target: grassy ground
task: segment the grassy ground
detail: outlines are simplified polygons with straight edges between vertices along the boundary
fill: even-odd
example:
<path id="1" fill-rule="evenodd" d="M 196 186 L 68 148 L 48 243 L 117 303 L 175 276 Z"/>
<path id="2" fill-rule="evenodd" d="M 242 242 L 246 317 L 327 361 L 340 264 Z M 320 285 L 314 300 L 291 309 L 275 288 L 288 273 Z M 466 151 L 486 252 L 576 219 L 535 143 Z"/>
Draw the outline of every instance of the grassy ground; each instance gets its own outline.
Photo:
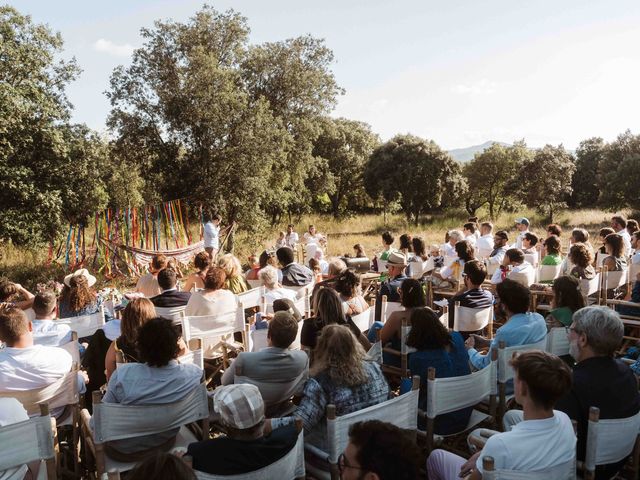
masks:
<path id="1" fill-rule="evenodd" d="M 443 243 L 446 230 L 454 228 L 461 228 L 468 216 L 462 209 L 427 218 L 418 225 L 408 224 L 402 215 L 387 215 L 386 224 L 383 215 L 363 215 L 338 220 L 326 215 L 311 215 L 303 217 L 296 226 L 296 231 L 302 236 L 309 224 L 314 224 L 318 230 L 328 236 L 328 256 L 353 253 L 352 246 L 360 242 L 369 256 L 381 248 L 380 234 L 388 229 L 396 235 L 396 240 L 402 232 L 423 237 L 428 244 Z M 33 291 L 37 283 L 44 283 L 50 279 L 61 280 L 65 273 L 64 265 L 57 263 L 47 264 L 47 249 L 28 249 L 0 244 L 0 275 L 22 284 Z M 600 228 L 607 226 L 613 213 L 597 210 L 566 210 L 558 213 L 554 220 L 568 232 L 564 236 L 564 244 L 572 227 L 586 228 L 591 235 L 593 243 L 597 243 L 597 233 Z M 237 235 L 235 252 L 244 264 L 251 253 L 259 254 L 263 249 L 273 247 L 279 231 L 287 229 L 285 224 L 274 227 L 272 234 L 262 239 L 250 238 L 242 232 Z M 503 214 L 494 223 L 497 229 L 505 229 L 515 234 L 513 219 L 519 216 L 526 216 L 532 223 L 531 230 L 543 236 L 548 222 L 533 210 L 525 210 L 514 214 Z M 114 286 L 125 288 L 133 284 L 133 279 L 127 278 L 106 279 L 98 274 L 99 282 L 98 286 Z M 481 211 L 477 213 L 481 221 L 486 220 Z M 197 238 L 196 227 L 194 227 L 195 238 Z"/>

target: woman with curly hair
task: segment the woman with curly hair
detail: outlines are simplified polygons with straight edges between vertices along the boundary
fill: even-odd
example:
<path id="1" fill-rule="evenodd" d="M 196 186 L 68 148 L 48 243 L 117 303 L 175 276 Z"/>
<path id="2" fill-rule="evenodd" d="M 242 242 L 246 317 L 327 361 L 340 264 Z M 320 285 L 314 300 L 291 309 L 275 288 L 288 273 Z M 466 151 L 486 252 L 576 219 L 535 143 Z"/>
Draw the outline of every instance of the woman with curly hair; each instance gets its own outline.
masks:
<path id="1" fill-rule="evenodd" d="M 204 289 L 204 279 L 211 262 L 209 255 L 206 251 L 204 251 L 197 254 L 194 259 L 194 265 L 197 270 L 198 271 L 188 276 L 184 285 L 183 290 L 189 292 L 195 287 L 197 289 Z"/>
<path id="2" fill-rule="evenodd" d="M 337 417 L 386 401 L 389 393 L 388 384 L 378 364 L 368 358 L 365 351 L 348 328 L 341 325 L 329 325 L 323 328 L 315 353 L 314 361 L 309 370 L 309 379 L 305 385 L 301 401 L 293 415 L 302 419 L 305 431 L 305 440 L 321 448 L 325 447 L 326 417 L 326 407 L 330 404 L 335 405 Z"/>
<path id="3" fill-rule="evenodd" d="M 593 256 L 589 247 L 583 243 L 574 243 L 569 250 L 568 260 L 572 266 L 568 274 L 579 279 L 591 279 L 595 277 L 595 270 L 592 264 L 593 260 Z"/>
<path id="4" fill-rule="evenodd" d="M 35 296 L 19 284 L 10 281 L 6 279 L 0 279 L 0 305 L 5 303 L 13 305 L 23 310 L 31 309 Z"/>
<path id="5" fill-rule="evenodd" d="M 576 277 L 566 275 L 557 278 L 553 281 L 552 290 L 554 294 L 551 301 L 551 309 L 545 320 L 546 320 L 548 330 L 555 327 L 567 327 L 571 325 L 572 321 L 572 317 L 575 312 L 585 306 L 584 300 L 579 281 Z"/>
<path id="6" fill-rule="evenodd" d="M 349 270 L 345 270 L 335 281 L 334 288 L 340 296 L 345 315 L 357 315 L 367 310 L 369 306 L 361 293 L 360 284 L 360 280 L 357 274 Z"/>
<path id="7" fill-rule="evenodd" d="M 65 318 L 89 315 L 98 312 L 102 304 L 102 299 L 92 288 L 96 282 L 96 278 L 85 269 L 80 269 L 64 278 L 64 286 L 59 302 L 59 307 L 58 314 L 59 318 Z"/>
<path id="8" fill-rule="evenodd" d="M 224 288 L 236 294 L 242 293 L 250 289 L 245 279 L 242 274 L 242 268 L 239 260 L 233 254 L 226 254 L 218 259 L 218 266 L 224 270 L 226 277 Z"/>

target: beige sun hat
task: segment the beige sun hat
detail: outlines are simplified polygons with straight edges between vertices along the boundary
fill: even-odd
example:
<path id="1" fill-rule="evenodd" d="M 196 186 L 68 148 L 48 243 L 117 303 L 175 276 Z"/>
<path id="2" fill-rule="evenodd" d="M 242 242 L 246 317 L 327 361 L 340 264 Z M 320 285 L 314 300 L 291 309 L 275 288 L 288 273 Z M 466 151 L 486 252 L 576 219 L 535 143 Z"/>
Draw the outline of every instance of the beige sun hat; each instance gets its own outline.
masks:
<path id="1" fill-rule="evenodd" d="M 407 262 L 406 257 L 403 253 L 399 252 L 391 252 L 388 257 L 387 261 L 387 265 L 390 266 L 408 266 Z"/>
<path id="2" fill-rule="evenodd" d="M 87 269 L 82 268 L 64 277 L 64 284 L 69 287 L 71 279 L 77 276 L 84 276 L 87 280 L 89 288 L 95 284 L 97 280 L 95 276 L 91 275 Z"/>

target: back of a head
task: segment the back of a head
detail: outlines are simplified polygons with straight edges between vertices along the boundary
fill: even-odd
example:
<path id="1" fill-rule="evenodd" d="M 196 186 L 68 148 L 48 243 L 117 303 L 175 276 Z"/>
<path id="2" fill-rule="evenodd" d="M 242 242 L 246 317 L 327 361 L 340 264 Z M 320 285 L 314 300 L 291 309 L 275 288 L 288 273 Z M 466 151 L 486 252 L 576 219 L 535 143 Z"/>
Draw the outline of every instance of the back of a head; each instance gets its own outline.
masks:
<path id="1" fill-rule="evenodd" d="M 549 224 L 547 227 L 547 232 L 552 235 L 554 235 L 558 237 L 560 237 L 562 233 L 562 228 L 557 224 Z"/>
<path id="2" fill-rule="evenodd" d="M 353 271 L 347 270 L 340 274 L 336 280 L 334 287 L 337 292 L 348 298 L 350 298 L 356 294 L 357 287 L 359 284 L 359 278 Z"/>
<path id="3" fill-rule="evenodd" d="M 616 223 L 618 225 L 619 229 L 626 228 L 627 221 L 626 217 L 625 217 L 621 215 L 617 215 L 612 217 L 612 222 Z"/>
<path id="4" fill-rule="evenodd" d="M 149 320 L 156 317 L 155 307 L 149 299 L 145 298 L 135 298 L 128 303 L 122 313 L 121 328 L 121 334 L 129 344 L 134 344 L 137 340 L 138 332 L 141 326 L 145 324 Z"/>
<path id="5" fill-rule="evenodd" d="M 210 257 L 208 253 L 206 252 L 200 252 L 195 256 L 194 261 L 194 265 L 199 271 L 203 271 L 209 268 L 210 264 Z"/>
<path id="6" fill-rule="evenodd" d="M 576 334 L 585 334 L 587 339 L 587 344 L 593 350 L 596 355 L 613 357 L 615 353 L 622 343 L 624 332 L 624 325 L 617 312 L 606 306 L 589 306 L 579 310 L 574 313 L 572 326 Z"/>
<path id="7" fill-rule="evenodd" d="M 407 345 L 421 351 L 426 350 L 437 350 L 446 348 L 450 341 L 450 335 L 448 329 L 441 323 L 437 314 L 429 307 L 414 309 L 411 314 L 410 319 L 412 327 L 407 337 L 406 342 Z"/>
<path id="8" fill-rule="evenodd" d="M 530 290 L 522 284 L 507 278 L 496 286 L 496 290 L 501 303 L 513 314 L 524 313 L 528 311 L 530 303 Z"/>
<path id="9" fill-rule="evenodd" d="M 524 263 L 525 259 L 524 252 L 521 250 L 517 248 L 512 248 L 507 250 L 505 254 L 511 262 L 518 264 Z"/>
<path id="10" fill-rule="evenodd" d="M 56 296 L 53 292 L 49 291 L 44 291 L 36 294 L 34 298 L 32 307 L 36 316 L 39 317 L 44 317 L 52 314 L 55 310 L 57 304 L 57 300 Z"/>
<path id="11" fill-rule="evenodd" d="M 508 232 L 504 230 L 500 230 L 495 233 L 495 237 L 497 237 L 503 240 L 508 242 L 509 240 Z"/>
<path id="12" fill-rule="evenodd" d="M 226 280 L 227 276 L 225 272 L 222 268 L 218 267 L 210 267 L 207 271 L 204 281 L 204 288 L 208 290 L 217 290 L 222 289 Z"/>
<path id="13" fill-rule="evenodd" d="M 279 262 L 283 267 L 285 267 L 290 264 L 294 262 L 294 254 L 293 250 L 289 247 L 281 247 L 276 251 L 276 255 Z"/>
<path id="14" fill-rule="evenodd" d="M 310 371 L 310 376 L 314 376 L 322 372 L 326 373 L 331 380 L 336 384 L 350 387 L 364 384 L 369 380 L 363 364 L 366 358 L 366 353 L 347 325 L 327 325 L 322 330 L 314 354 L 313 364 Z"/>
<path id="15" fill-rule="evenodd" d="M 531 246 L 534 246 L 538 243 L 538 239 L 539 240 L 537 235 L 531 232 L 527 232 L 524 237 L 530 242 Z"/>
<path id="16" fill-rule="evenodd" d="M 605 238 L 610 234 L 612 234 L 616 232 L 610 227 L 604 227 L 599 230 L 599 236 L 603 238 Z"/>
<path id="17" fill-rule="evenodd" d="M 337 257 L 333 257 L 328 260 L 328 270 L 327 272 L 328 276 L 333 277 L 337 276 L 347 270 L 347 266 L 343 260 Z"/>
<path id="18" fill-rule="evenodd" d="M 29 332 L 29 321 L 23 310 L 17 307 L 0 307 L 0 341 L 4 342 L 9 347 L 11 347 L 20 340 L 21 337 Z"/>
<path id="19" fill-rule="evenodd" d="M 420 478 L 420 469 L 422 462 L 422 454 L 410 432 L 404 430 L 394 425 L 376 420 L 370 420 L 352 424 L 349 430 L 349 442 L 357 448 L 357 461 L 360 466 L 362 473 L 375 473 L 380 480 L 412 480 Z"/>
<path id="20" fill-rule="evenodd" d="M 565 275 L 557 278 L 553 281 L 552 289 L 555 296 L 555 303 L 557 307 L 567 307 L 573 312 L 577 311 L 585 306 L 583 297 L 579 281 L 576 277 L 569 275 Z"/>
<path id="21" fill-rule="evenodd" d="M 476 224 L 471 222 L 467 222 L 469 223 L 465 223 L 463 226 L 464 229 L 470 231 L 471 233 L 475 233 L 476 229 Z"/>
<path id="22" fill-rule="evenodd" d="M 521 353 L 511 360 L 511 364 L 515 369 L 517 378 L 527 385 L 529 397 L 537 406 L 548 410 L 552 408 L 559 399 L 569 392 L 572 384 L 572 374 L 570 369 L 564 361 L 555 355 L 541 351 L 534 350 Z"/>
<path id="23" fill-rule="evenodd" d="M 138 334 L 137 343 L 138 352 L 142 361 L 153 367 L 161 367 L 165 366 L 172 360 L 176 359 L 179 351 L 178 343 L 179 335 L 171 320 L 166 318 L 156 317 L 148 321 L 140 327 Z"/>
<path id="24" fill-rule="evenodd" d="M 424 240 L 420 237 L 414 237 L 413 236 L 412 241 L 413 250 L 416 256 L 422 256 L 426 255 L 426 245 Z"/>
<path id="25" fill-rule="evenodd" d="M 315 313 L 317 318 L 325 325 L 336 323 L 342 324 L 346 322 L 341 301 L 338 294 L 334 289 L 325 287 L 319 289 L 315 296 Z"/>
<path id="26" fill-rule="evenodd" d="M 151 456 L 147 457 L 134 468 L 127 477 L 130 480 L 146 480 L 150 479 L 159 480 L 197 480 L 195 473 L 182 459 L 173 454 L 161 452 Z"/>
<path id="27" fill-rule="evenodd" d="M 382 240 L 385 245 L 392 245 L 394 241 L 394 236 L 389 231 L 385 231 L 382 235 Z"/>
<path id="28" fill-rule="evenodd" d="M 546 249 L 548 254 L 559 254 L 561 246 L 559 238 L 555 235 L 551 235 L 545 239 L 543 244 Z"/>
<path id="29" fill-rule="evenodd" d="M 574 243 L 571 247 L 568 255 L 569 259 L 573 264 L 582 268 L 587 268 L 591 264 L 593 260 L 593 256 L 591 252 L 584 243 Z"/>
<path id="30" fill-rule="evenodd" d="M 615 233 L 613 234 L 609 234 L 605 239 L 605 245 L 609 245 L 611 249 L 612 256 L 617 257 L 621 257 L 624 252 L 624 243 L 621 235 Z"/>
<path id="31" fill-rule="evenodd" d="M 572 230 L 572 232 L 571 236 L 574 242 L 576 242 L 585 243 L 589 241 L 589 234 L 587 230 L 583 228 L 576 228 Z"/>
<path id="32" fill-rule="evenodd" d="M 630 235 L 631 234 L 632 234 L 640 229 L 640 226 L 637 220 L 633 219 L 629 219 L 626 224 L 626 228 Z"/>
<path id="33" fill-rule="evenodd" d="M 493 230 L 493 224 L 489 222 L 484 222 L 480 224 L 481 229 L 482 229 L 488 233 L 491 233 Z"/>
<path id="34" fill-rule="evenodd" d="M 241 266 L 240 262 L 234 255 L 229 253 L 230 254 L 226 254 L 219 258 L 218 263 L 218 267 L 222 268 L 225 272 L 228 278 L 235 278 L 241 274 Z"/>
<path id="35" fill-rule="evenodd" d="M 464 235 L 462 231 L 455 229 L 448 232 L 450 241 L 451 239 L 455 240 L 456 244 L 459 241 L 464 239 Z"/>
<path id="36" fill-rule="evenodd" d="M 487 271 L 486 267 L 484 263 L 476 260 L 473 260 L 465 263 L 463 271 L 473 285 L 481 285 L 485 280 L 487 276 Z"/>
<path id="37" fill-rule="evenodd" d="M 289 348 L 297 336 L 298 328 L 298 324 L 293 314 L 287 311 L 279 311 L 274 314 L 273 319 L 269 322 L 268 335 L 274 347 L 285 349 Z"/>
<path id="38" fill-rule="evenodd" d="M 412 239 L 411 235 L 407 234 L 402 234 L 399 238 L 399 248 L 402 250 L 407 249 L 408 251 L 412 251 Z"/>
<path id="39" fill-rule="evenodd" d="M 403 281 L 400 287 L 401 293 L 401 303 L 403 307 L 408 308 L 424 307 L 426 304 L 425 295 L 422 286 L 418 280 L 409 278 Z"/>
<path id="40" fill-rule="evenodd" d="M 168 258 L 163 254 L 157 254 L 159 255 L 155 255 L 152 259 L 151 266 L 154 271 L 159 271 L 167 267 Z"/>
<path id="41" fill-rule="evenodd" d="M 163 268 L 158 274 L 157 279 L 159 287 L 163 290 L 166 290 L 175 288 L 177 283 L 177 275 L 175 270 L 171 268 Z"/>
<path id="42" fill-rule="evenodd" d="M 278 270 L 274 267 L 269 265 L 260 270 L 260 279 L 267 288 L 272 289 L 278 284 Z"/>
<path id="43" fill-rule="evenodd" d="M 474 247 L 469 241 L 465 240 L 461 240 L 456 243 L 454 248 L 459 258 L 465 262 L 473 259 L 475 254 Z"/>
<path id="44" fill-rule="evenodd" d="M 285 299 L 278 299 L 274 300 L 273 304 L 273 308 L 274 314 L 281 311 L 291 313 L 296 321 L 297 323 L 303 318 L 299 311 L 296 307 L 292 300 L 284 298 Z"/>

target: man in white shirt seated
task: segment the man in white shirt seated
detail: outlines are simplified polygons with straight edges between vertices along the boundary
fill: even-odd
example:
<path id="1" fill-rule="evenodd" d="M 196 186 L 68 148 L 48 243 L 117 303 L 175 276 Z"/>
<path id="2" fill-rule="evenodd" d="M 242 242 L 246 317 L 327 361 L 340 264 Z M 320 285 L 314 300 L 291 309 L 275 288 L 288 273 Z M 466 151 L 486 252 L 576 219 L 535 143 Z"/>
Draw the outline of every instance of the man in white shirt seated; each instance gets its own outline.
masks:
<path id="1" fill-rule="evenodd" d="M 483 222 L 480 226 L 480 236 L 477 240 L 476 245 L 477 252 L 477 256 L 479 259 L 487 257 L 490 255 L 494 248 L 493 225 L 489 222 Z"/>
<path id="2" fill-rule="evenodd" d="M 294 225 L 290 223 L 287 227 L 287 232 L 285 236 L 285 246 L 287 246 L 295 251 L 298 243 L 299 239 L 298 233 L 294 231 Z"/>
<path id="3" fill-rule="evenodd" d="M 290 350 L 289 348 L 295 339 L 298 331 L 298 323 L 291 312 L 284 311 L 275 312 L 273 319 L 269 323 L 267 337 L 268 347 L 258 352 L 241 352 L 233 363 L 225 372 L 222 378 L 222 385 L 228 385 L 234 383 L 250 383 L 257 386 L 264 400 L 268 416 L 279 416 L 283 409 L 291 405 L 289 401 L 294 394 L 301 392 L 308 377 L 309 359 L 307 354 L 300 350 Z"/>
<path id="4" fill-rule="evenodd" d="M 506 252 L 508 248 L 507 245 L 509 241 L 508 232 L 502 230 L 495 233 L 493 237 L 493 249 L 489 255 L 487 259 L 488 265 L 499 266 L 502 262 L 504 258 Z"/>
<path id="5" fill-rule="evenodd" d="M 35 345 L 56 346 L 61 346 L 71 341 L 72 335 L 70 326 L 56 321 L 57 313 L 57 300 L 55 295 L 51 292 L 40 292 L 34 297 L 33 309 L 35 313 L 35 318 L 32 322 L 33 330 L 33 337 Z"/>
<path id="6" fill-rule="evenodd" d="M 0 391 L 5 392 L 37 389 L 51 384 L 60 379 L 71 370 L 72 364 L 71 354 L 61 348 L 34 344 L 32 324 L 21 309 L 14 307 L 0 309 L 0 340 L 6 344 L 5 348 L 0 351 Z M 78 374 L 78 387 L 81 394 L 85 391 L 85 379 L 82 373 Z"/>
<path id="7" fill-rule="evenodd" d="M 465 239 L 462 231 L 458 230 L 452 230 L 448 232 L 449 241 L 442 246 L 443 252 L 445 257 L 457 257 L 457 254 L 455 250 L 455 246 L 457 242 Z"/>
<path id="8" fill-rule="evenodd" d="M 640 264 L 640 231 L 636 231 L 631 238 L 631 246 L 634 252 L 632 256 L 631 263 L 634 264 Z"/>
<path id="9" fill-rule="evenodd" d="M 528 351 L 510 360 L 515 372 L 515 396 L 517 403 L 523 406 L 524 420 L 507 432 L 501 433 L 487 431 L 491 434 L 482 449 L 467 460 L 455 454 L 442 450 L 434 450 L 427 460 L 427 473 L 430 480 L 451 480 L 460 478 L 470 474 L 470 479 L 475 480 L 481 479 L 483 475 L 483 458 L 493 457 L 496 470 L 509 470 L 521 472 L 540 472 L 540 478 L 568 478 L 570 470 L 575 468 L 576 438 L 571 421 L 565 413 L 553 409 L 556 402 L 569 391 L 571 384 L 571 372 L 568 366 L 558 357 L 542 351 Z"/>
<path id="10" fill-rule="evenodd" d="M 522 242 L 525 236 L 525 234 L 529 232 L 529 228 L 530 222 L 526 217 L 516 218 L 515 222 L 518 233 L 515 244 L 513 246 L 522 250 L 523 246 Z"/>
<path id="11" fill-rule="evenodd" d="M 478 238 L 476 235 L 476 224 L 471 222 L 470 222 L 463 224 L 463 231 L 464 239 L 468 241 L 475 247 Z"/>
<path id="12" fill-rule="evenodd" d="M 509 277 L 513 274 L 518 273 L 532 274 L 534 271 L 533 266 L 525 260 L 524 254 L 521 249 L 513 248 L 506 251 L 500 268 L 495 271 L 491 279 L 492 284 L 500 284 L 504 279 Z"/>
<path id="13" fill-rule="evenodd" d="M 622 237 L 625 249 L 623 253 L 625 255 L 630 255 L 632 246 L 631 243 L 631 238 L 629 233 L 626 228 L 627 221 L 625 217 L 619 215 L 611 217 L 611 228 L 618 234 Z"/>

